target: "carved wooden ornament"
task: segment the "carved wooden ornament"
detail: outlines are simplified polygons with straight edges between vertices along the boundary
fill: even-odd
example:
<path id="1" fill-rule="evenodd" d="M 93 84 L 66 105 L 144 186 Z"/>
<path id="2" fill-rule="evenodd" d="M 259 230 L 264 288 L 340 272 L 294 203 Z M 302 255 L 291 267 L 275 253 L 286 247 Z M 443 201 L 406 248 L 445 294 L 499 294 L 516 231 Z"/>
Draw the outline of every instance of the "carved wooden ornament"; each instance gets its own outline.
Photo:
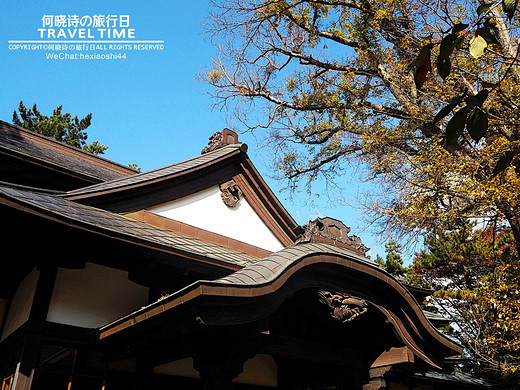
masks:
<path id="1" fill-rule="evenodd" d="M 215 132 L 209 139 L 208 146 L 204 147 L 201 152 L 201 154 L 204 154 L 210 152 L 219 148 L 223 146 L 224 137 L 222 133 L 220 132 Z"/>
<path id="2" fill-rule="evenodd" d="M 242 190 L 240 188 L 236 182 L 232 179 L 220 185 L 219 187 L 221 191 L 221 197 L 226 206 L 231 207 L 235 207 L 238 203 L 243 194 Z"/>
<path id="3" fill-rule="evenodd" d="M 209 139 L 208 145 L 202 149 L 201 154 L 205 154 L 223 147 L 230 144 L 238 144 L 238 135 L 233 131 L 225 127 L 221 132 L 217 132 L 211 135 Z"/>
<path id="4" fill-rule="evenodd" d="M 322 290 L 318 293 L 320 300 L 320 302 L 326 305 L 330 308 L 330 313 L 332 317 L 341 321 L 344 323 L 351 321 L 368 310 L 368 305 L 365 300 L 343 293 L 331 292 Z"/>
<path id="5" fill-rule="evenodd" d="M 307 222 L 303 227 L 305 231 L 304 235 L 296 242 L 299 243 L 312 242 L 314 237 L 320 237 L 332 240 L 332 241 L 346 244 L 364 253 L 368 251 L 367 247 L 363 245 L 360 238 L 354 235 L 349 236 L 350 231 L 351 229 L 342 223 L 342 222 L 329 217 L 317 218 L 315 220 Z"/>

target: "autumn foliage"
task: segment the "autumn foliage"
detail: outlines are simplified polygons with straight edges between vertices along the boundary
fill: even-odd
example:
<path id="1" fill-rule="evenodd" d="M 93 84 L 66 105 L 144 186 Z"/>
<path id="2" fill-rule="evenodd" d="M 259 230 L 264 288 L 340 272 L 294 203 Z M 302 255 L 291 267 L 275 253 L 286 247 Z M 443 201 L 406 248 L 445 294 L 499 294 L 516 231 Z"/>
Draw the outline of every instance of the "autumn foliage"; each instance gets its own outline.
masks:
<path id="1" fill-rule="evenodd" d="M 263 1 L 229 0 L 215 3 L 215 14 L 208 30 L 221 49 L 206 77 L 218 105 L 233 113 L 238 126 L 265 134 L 275 154 L 277 171 L 293 185 L 310 182 L 322 176 L 333 181 L 349 163 L 361 163 L 368 168 L 367 176 L 380 182 L 382 190 L 366 204 L 385 228 L 404 233 L 431 231 L 443 221 L 475 217 L 505 221 L 512 229 L 514 237 L 520 243 L 520 140 L 519 136 L 520 76 L 517 56 L 518 15 L 510 1 L 487 3 L 409 0 L 297 1 L 267 0 Z"/>
<path id="2" fill-rule="evenodd" d="M 464 342 L 476 366 L 498 372 L 518 370 L 519 313 L 518 288 L 520 268 L 517 251 L 520 241 L 520 70 L 518 1 L 375 0 L 321 1 L 271 0 L 225 0 L 216 2 L 208 32 L 221 51 L 205 76 L 217 105 L 233 115 L 237 127 L 265 135 L 275 155 L 275 166 L 292 187 L 318 179 L 337 180 L 346 166 L 367 167 L 363 172 L 378 190 L 373 197 L 365 197 L 367 210 L 386 232 L 422 234 L 428 233 L 427 250 L 418 255 L 408 277 L 419 283 L 430 283 L 437 289 L 436 298 L 459 323 L 457 337 Z M 466 220 L 475 220 L 493 227 L 477 230 Z"/>
<path id="3" fill-rule="evenodd" d="M 426 249 L 417 254 L 407 276 L 409 282 L 426 285 L 436 290 L 429 302 L 429 307 L 437 310 L 442 315 L 452 320 L 451 332 L 467 349 L 469 356 L 468 364 L 471 369 L 481 372 L 520 374 L 520 259 L 510 229 L 491 226 L 481 229 L 475 229 L 475 224 L 465 221 L 445 228 L 427 236 L 426 241 Z"/>

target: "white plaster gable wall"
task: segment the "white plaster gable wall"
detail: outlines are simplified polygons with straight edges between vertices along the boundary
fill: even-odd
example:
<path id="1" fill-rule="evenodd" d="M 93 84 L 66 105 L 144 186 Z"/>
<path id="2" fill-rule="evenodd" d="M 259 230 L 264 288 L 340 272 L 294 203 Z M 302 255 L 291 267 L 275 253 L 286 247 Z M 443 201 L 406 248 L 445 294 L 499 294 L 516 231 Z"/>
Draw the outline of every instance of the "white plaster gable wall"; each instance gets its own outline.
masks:
<path id="1" fill-rule="evenodd" d="M 274 252 L 283 249 L 283 245 L 259 217 L 245 198 L 241 199 L 237 206 L 231 208 L 225 205 L 221 198 L 219 186 L 215 186 L 194 194 L 148 209 L 153 213 L 215 233 Z"/>
<path id="2" fill-rule="evenodd" d="M 139 285 L 129 280 L 127 272 L 87 262 L 84 269 L 58 269 L 56 280 L 47 317 L 47 321 L 89 328 L 96 328 L 109 323 L 146 305 L 148 301 L 148 288 Z"/>
<path id="3" fill-rule="evenodd" d="M 5 338 L 20 326 L 27 321 L 29 317 L 39 275 L 39 271 L 33 269 L 20 283 L 16 292 L 10 304 L 9 310 L 2 335 L 2 340 Z"/>

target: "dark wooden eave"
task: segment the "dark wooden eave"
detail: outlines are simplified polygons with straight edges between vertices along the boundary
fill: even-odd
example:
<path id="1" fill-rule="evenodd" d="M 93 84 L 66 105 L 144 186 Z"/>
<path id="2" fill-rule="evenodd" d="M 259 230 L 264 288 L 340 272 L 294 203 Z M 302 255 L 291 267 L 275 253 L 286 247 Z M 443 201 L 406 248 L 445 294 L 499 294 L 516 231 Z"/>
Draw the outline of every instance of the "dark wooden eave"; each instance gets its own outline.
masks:
<path id="1" fill-rule="evenodd" d="M 418 302 L 422 303 L 426 298 L 430 296 L 434 293 L 433 289 L 420 286 L 413 284 L 407 283 L 403 281 L 401 281 L 401 282 L 415 298 Z"/>
<path id="2" fill-rule="evenodd" d="M 133 175 L 137 172 L 130 168 L 65 144 L 0 120 L 0 180 L 25 185 L 63 190 L 69 190 L 87 186 L 105 181 Z"/>
<path id="3" fill-rule="evenodd" d="M 435 329 L 425 317 L 415 299 L 400 283 L 371 261 L 349 250 L 331 245 L 310 243 L 287 248 L 223 278 L 213 281 L 199 281 L 163 299 L 100 329 L 99 341 L 105 343 L 146 334 L 157 327 L 196 321 L 204 326 L 233 326 L 261 321 L 276 311 L 285 300 L 299 291 L 310 288 L 319 288 L 347 293 L 365 300 L 378 309 L 394 327 L 396 332 L 407 348 L 426 363 L 438 369 L 444 367 L 446 357 L 461 353 L 462 349 Z"/>
<path id="4" fill-rule="evenodd" d="M 142 195 L 152 193 L 158 190 L 163 190 L 168 188 L 162 183 L 167 183 L 171 181 L 200 171 L 207 173 L 209 167 L 211 172 L 217 171 L 227 165 L 230 158 L 245 150 L 246 146 L 242 144 L 229 145 L 209 153 L 191 158 L 180 162 L 125 178 L 116 179 L 68 192 L 66 196 L 69 199 L 87 204 L 105 204 L 112 209 L 120 211 L 135 211 L 132 203 L 137 203 L 141 201 L 154 204 L 155 199 L 147 200 L 141 200 Z M 123 210 L 124 207 L 128 207 L 128 210 Z"/>
<path id="5" fill-rule="evenodd" d="M 229 272 L 237 270 L 255 261 L 255 258 L 243 252 L 157 227 L 129 218 L 103 210 L 69 201 L 51 192 L 30 190 L 19 186 L 5 186 L 0 186 L 0 204 L 19 211 L 33 215 L 39 218 L 67 226 L 78 230 L 78 234 L 82 231 L 113 239 L 143 248 L 151 252 L 152 257 L 154 252 L 172 256 L 183 267 L 201 267 L 217 268 Z"/>

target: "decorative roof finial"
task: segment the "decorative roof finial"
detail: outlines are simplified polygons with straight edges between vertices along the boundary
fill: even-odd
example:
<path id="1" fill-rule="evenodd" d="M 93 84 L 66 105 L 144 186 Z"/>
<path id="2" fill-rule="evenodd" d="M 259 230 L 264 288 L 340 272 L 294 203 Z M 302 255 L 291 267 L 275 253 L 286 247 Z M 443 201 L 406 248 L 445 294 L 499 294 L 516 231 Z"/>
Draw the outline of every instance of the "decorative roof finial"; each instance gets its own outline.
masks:
<path id="1" fill-rule="evenodd" d="M 221 132 L 217 132 L 212 135 L 209 139 L 208 145 L 202 149 L 201 154 L 204 154 L 215 150 L 230 144 L 238 144 L 238 134 L 228 128 L 224 128 Z"/>
<path id="2" fill-rule="evenodd" d="M 315 220 L 307 222 L 303 227 L 305 231 L 296 243 L 315 242 L 328 242 L 335 245 L 342 244 L 355 249 L 365 255 L 369 248 L 363 245 L 360 238 L 354 235 L 348 236 L 351 229 L 338 220 L 328 217 L 323 218 L 316 218 Z"/>

